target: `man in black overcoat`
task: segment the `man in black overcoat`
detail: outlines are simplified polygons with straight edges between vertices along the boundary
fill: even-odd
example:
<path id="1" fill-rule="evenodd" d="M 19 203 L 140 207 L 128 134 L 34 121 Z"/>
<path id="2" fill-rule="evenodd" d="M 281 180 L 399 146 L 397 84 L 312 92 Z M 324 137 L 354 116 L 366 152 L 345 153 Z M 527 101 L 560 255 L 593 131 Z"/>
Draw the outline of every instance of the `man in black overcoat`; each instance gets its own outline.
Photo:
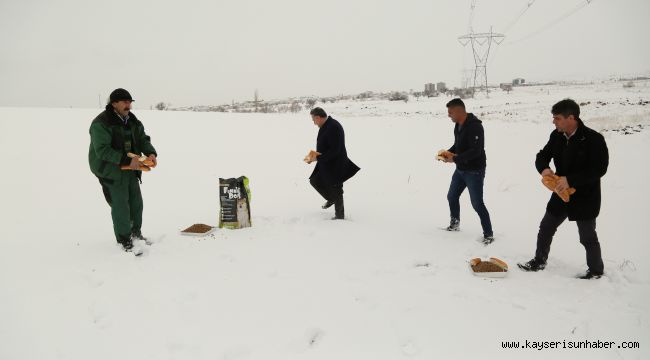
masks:
<path id="1" fill-rule="evenodd" d="M 335 209 L 335 215 L 332 220 L 344 219 L 343 183 L 356 174 L 361 169 L 348 158 L 345 143 L 345 137 L 343 128 L 339 122 L 326 114 L 322 108 L 317 107 L 311 110 L 310 114 L 315 125 L 319 127 L 317 142 L 316 153 L 312 153 L 306 160 L 309 163 L 315 161 L 316 165 L 309 179 L 311 184 L 326 201 L 322 208 L 326 209 L 334 205 Z"/>
<path id="2" fill-rule="evenodd" d="M 580 242 L 586 249 L 587 272 L 579 277 L 583 279 L 590 279 L 602 277 L 604 270 L 600 245 L 596 231 L 596 219 L 599 215 L 601 204 L 601 190 L 600 179 L 607 171 L 609 161 L 608 150 L 604 137 L 599 133 L 587 127 L 579 117 L 580 113 L 579 105 L 571 99 L 565 99 L 555 104 L 552 108 L 553 122 L 556 127 L 543 149 L 537 154 L 535 164 L 537 170 L 542 176 L 551 175 L 559 176 L 555 190 L 560 192 L 573 187 L 576 191 L 570 197 L 569 202 L 564 202 L 554 191 L 547 205 L 545 214 L 540 224 L 537 239 L 537 247 L 535 257 L 526 263 L 518 264 L 521 269 L 527 271 L 539 271 L 545 268 L 553 237 L 558 227 L 567 219 L 577 223 Z M 555 173 L 550 167 L 551 159 L 555 163 Z"/>

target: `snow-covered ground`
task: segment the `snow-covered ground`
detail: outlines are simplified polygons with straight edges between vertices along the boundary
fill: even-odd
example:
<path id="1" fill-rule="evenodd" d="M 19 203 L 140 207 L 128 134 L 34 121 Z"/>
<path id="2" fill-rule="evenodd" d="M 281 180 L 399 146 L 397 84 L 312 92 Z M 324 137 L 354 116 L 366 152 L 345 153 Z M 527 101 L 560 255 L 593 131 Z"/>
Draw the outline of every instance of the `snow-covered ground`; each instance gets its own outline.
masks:
<path id="1" fill-rule="evenodd" d="M 354 102 L 323 105 L 345 128 L 349 156 L 363 169 L 345 185 L 347 221 L 329 221 L 332 212 L 319 209 L 323 201 L 307 182 L 312 168 L 300 160 L 314 146 L 317 131 L 308 114 L 284 115 L 134 111 L 145 125 L 159 153 L 159 167 L 144 175 L 142 187 L 145 202 L 144 233 L 156 242 L 139 258 L 120 251 L 113 239 L 109 208 L 87 166 L 88 128 L 98 109 L 30 109 L 0 108 L 0 152 L 4 156 L 0 188 L 0 359 L 465 359 L 481 356 L 486 358 L 647 359 L 650 355 L 650 268 L 647 258 L 650 248 L 647 224 L 650 205 L 648 154 L 650 132 L 650 83 L 640 82 L 625 90 L 620 83 L 516 88 L 510 95 L 500 91 L 466 101 L 468 109 L 485 121 L 488 163 L 484 197 L 493 221 L 497 240 L 487 248 L 478 242 L 481 227 L 465 193 L 462 199 L 462 232 L 452 234 L 439 230 L 449 222 L 446 194 L 453 167 L 434 161 L 434 153 L 452 143 L 452 124 L 446 115 L 445 97 L 396 102 Z M 597 224 L 607 275 L 596 282 L 573 278 L 587 267 L 574 223 L 564 223 L 556 236 L 546 271 L 526 274 L 516 269 L 516 262 L 528 260 L 534 254 L 536 230 L 549 196 L 532 164 L 552 128 L 550 106 L 566 96 L 584 104 L 582 117 L 588 125 L 604 132 L 610 151 L 610 168 L 603 180 L 603 208 Z M 194 223 L 217 224 L 218 178 L 242 176 L 251 178 L 253 227 L 240 230 L 219 230 L 206 239 L 182 237 L 178 231 Z M 525 341 L 616 341 L 614 349 L 502 349 L 502 342 Z M 496 256 L 510 263 L 511 271 L 505 279 L 482 279 L 469 273 L 469 258 Z M 640 349 L 617 348 L 624 341 L 639 342 Z"/>

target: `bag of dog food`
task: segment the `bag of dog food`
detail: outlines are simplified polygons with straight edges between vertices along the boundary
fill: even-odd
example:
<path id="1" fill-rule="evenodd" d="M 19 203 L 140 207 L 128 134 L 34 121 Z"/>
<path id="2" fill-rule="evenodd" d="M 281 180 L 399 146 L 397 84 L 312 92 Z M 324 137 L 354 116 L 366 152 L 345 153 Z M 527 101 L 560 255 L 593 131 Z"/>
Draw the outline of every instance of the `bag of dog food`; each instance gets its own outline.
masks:
<path id="1" fill-rule="evenodd" d="M 242 176 L 238 178 L 219 179 L 220 207 L 219 228 L 237 229 L 251 226 L 250 204 L 251 196 L 249 185 L 249 178 Z"/>

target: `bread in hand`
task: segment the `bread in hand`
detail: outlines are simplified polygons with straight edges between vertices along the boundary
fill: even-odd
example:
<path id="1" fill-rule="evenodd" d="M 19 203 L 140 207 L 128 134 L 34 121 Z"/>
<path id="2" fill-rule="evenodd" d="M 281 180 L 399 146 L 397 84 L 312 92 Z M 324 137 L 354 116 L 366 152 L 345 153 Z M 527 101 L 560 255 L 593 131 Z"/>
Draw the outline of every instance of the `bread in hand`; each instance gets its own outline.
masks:
<path id="1" fill-rule="evenodd" d="M 310 163 L 314 161 L 315 161 L 317 156 L 321 155 L 322 154 L 318 152 L 313 150 L 309 150 L 311 151 L 305 156 L 304 160 L 306 163 Z"/>
<path id="2" fill-rule="evenodd" d="M 155 167 L 155 165 L 154 161 L 143 155 L 141 156 L 130 152 L 126 155 L 130 158 L 138 158 L 138 161 L 142 164 L 150 168 Z M 147 170 L 142 170 L 145 171 L 149 171 Z"/>
<path id="3" fill-rule="evenodd" d="M 554 174 L 552 175 L 546 175 L 542 177 L 542 183 L 550 190 L 554 192 L 565 202 L 569 202 L 570 198 L 570 195 L 572 195 L 577 191 L 572 187 L 560 192 L 556 191 L 557 183 L 560 177 Z"/>
<path id="4" fill-rule="evenodd" d="M 455 154 L 446 150 L 442 149 L 444 150 L 439 150 L 437 154 L 436 159 L 440 161 L 444 161 L 453 158 Z"/>
<path id="5" fill-rule="evenodd" d="M 151 168 L 141 163 L 140 165 L 139 163 L 139 168 L 135 170 L 144 171 L 151 171 Z M 129 165 L 122 165 L 121 168 L 121 170 L 134 170 Z"/>

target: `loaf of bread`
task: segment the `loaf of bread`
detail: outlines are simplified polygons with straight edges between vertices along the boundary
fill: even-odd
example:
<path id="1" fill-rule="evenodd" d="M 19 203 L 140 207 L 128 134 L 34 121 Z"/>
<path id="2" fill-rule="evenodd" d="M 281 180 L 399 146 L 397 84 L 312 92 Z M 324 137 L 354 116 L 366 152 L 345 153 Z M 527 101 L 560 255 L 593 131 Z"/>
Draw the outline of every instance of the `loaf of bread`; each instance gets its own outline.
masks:
<path id="1" fill-rule="evenodd" d="M 143 164 L 140 164 L 138 169 L 133 169 L 128 165 L 123 165 L 121 166 L 121 170 L 132 170 L 147 171 L 151 171 L 151 169 L 150 167 Z"/>
<path id="2" fill-rule="evenodd" d="M 569 202 L 570 198 L 570 195 L 572 195 L 576 192 L 575 188 L 568 188 L 563 191 L 559 192 L 555 190 L 557 186 L 557 182 L 560 177 L 554 174 L 555 175 L 546 175 L 542 177 L 542 183 L 550 190 L 554 192 L 565 202 Z"/>
<path id="3" fill-rule="evenodd" d="M 132 153 L 128 152 L 127 155 L 130 158 L 138 158 L 138 161 L 142 164 L 150 168 L 155 167 L 155 163 L 147 157 L 143 155 L 142 156 Z"/>
<path id="4" fill-rule="evenodd" d="M 496 258 L 490 258 L 489 261 L 483 261 L 479 258 L 474 258 L 470 260 L 470 264 L 471 268 L 474 273 L 504 273 L 508 271 L 508 267 L 506 263 Z"/>
<path id="5" fill-rule="evenodd" d="M 489 260 L 489 261 L 505 270 L 506 272 L 508 269 L 508 264 L 503 261 L 497 258 L 491 257 Z"/>
<path id="6" fill-rule="evenodd" d="M 442 149 L 444 150 L 439 150 L 436 157 L 436 160 L 441 161 L 445 161 L 445 160 L 453 158 L 453 157 L 455 154 L 446 150 Z"/>
<path id="7" fill-rule="evenodd" d="M 313 150 L 309 150 L 311 151 L 305 156 L 304 160 L 306 163 L 310 163 L 314 161 L 315 161 L 317 156 L 321 155 L 322 154 L 318 152 Z"/>

